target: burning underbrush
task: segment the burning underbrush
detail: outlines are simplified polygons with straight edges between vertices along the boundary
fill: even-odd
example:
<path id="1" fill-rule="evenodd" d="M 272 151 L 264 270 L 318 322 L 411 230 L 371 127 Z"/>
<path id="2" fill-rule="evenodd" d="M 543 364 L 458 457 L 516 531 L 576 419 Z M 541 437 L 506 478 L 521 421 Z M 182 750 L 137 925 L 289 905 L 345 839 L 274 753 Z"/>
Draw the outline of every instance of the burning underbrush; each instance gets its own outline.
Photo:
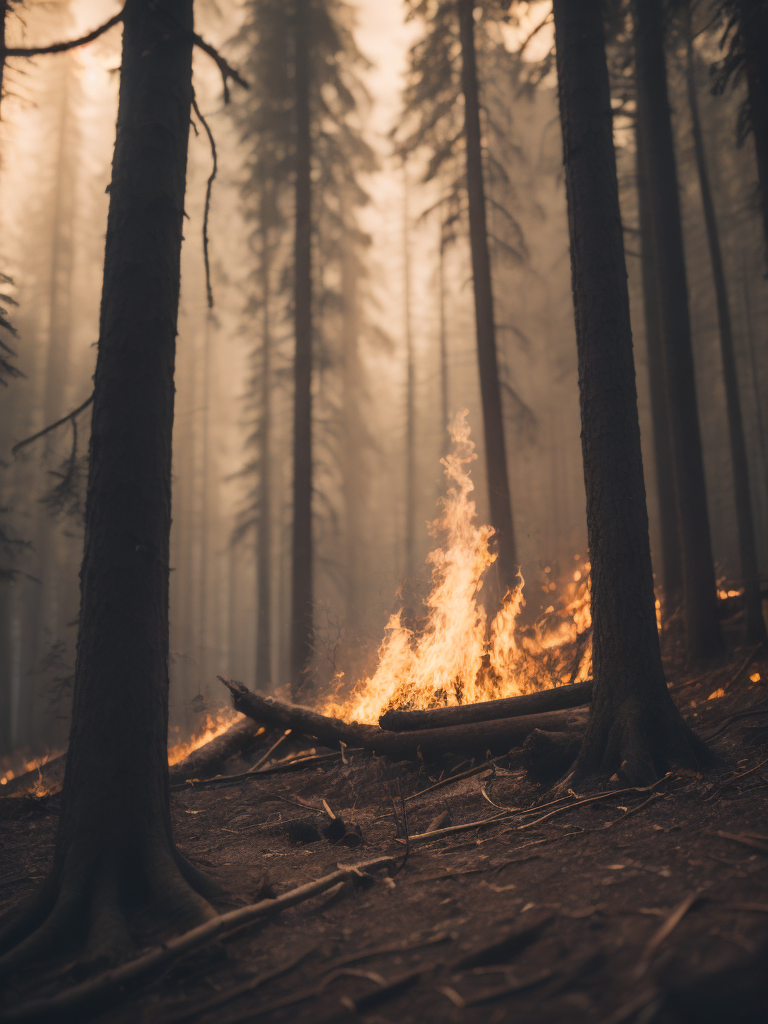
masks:
<path id="1" fill-rule="evenodd" d="M 441 461 L 450 486 L 439 516 L 431 525 L 431 535 L 446 539 L 427 556 L 432 566 L 432 589 L 424 601 L 424 615 L 418 623 L 401 609 L 391 616 L 378 651 L 378 664 L 372 675 L 362 678 L 344 695 L 344 679 L 339 676 L 336 694 L 326 702 L 323 712 L 351 721 L 374 724 L 382 713 L 392 708 L 421 709 L 472 703 L 517 695 L 590 678 L 591 670 L 589 563 L 580 564 L 564 584 L 560 597 L 531 625 L 523 626 L 520 620 L 525 601 L 523 577 L 490 622 L 479 599 L 484 576 L 496 557 L 491 548 L 493 528 L 477 524 L 470 465 L 477 458 L 465 410 L 457 415 L 450 429 L 454 450 Z M 546 591 L 557 590 L 557 585 L 548 582 Z"/>

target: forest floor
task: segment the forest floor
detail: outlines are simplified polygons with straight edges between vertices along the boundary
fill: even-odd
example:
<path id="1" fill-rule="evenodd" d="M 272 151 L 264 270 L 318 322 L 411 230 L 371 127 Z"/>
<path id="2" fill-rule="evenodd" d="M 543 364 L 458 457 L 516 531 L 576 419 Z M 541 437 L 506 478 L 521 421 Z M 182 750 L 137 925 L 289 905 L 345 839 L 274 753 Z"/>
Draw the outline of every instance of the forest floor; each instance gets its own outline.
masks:
<path id="1" fill-rule="evenodd" d="M 687 720 L 706 738 L 727 725 L 712 741 L 723 766 L 703 776 L 678 771 L 649 793 L 625 792 L 538 820 L 546 811 L 412 844 L 406 864 L 392 877 L 379 871 L 367 884 L 342 883 L 338 888 L 201 949 L 93 1019 L 116 1024 L 127 1022 L 226 1024 L 258 1020 L 302 1024 L 360 1020 L 370 1024 L 608 1022 L 768 1020 L 768 974 L 764 974 L 757 1012 L 747 1014 L 747 997 L 734 996 L 726 1013 L 711 1000 L 678 1016 L 658 1011 L 658 997 L 733 963 L 747 963 L 768 939 L 768 842 L 749 833 L 767 834 L 768 746 L 751 743 L 768 722 L 757 714 L 734 718 L 761 706 L 768 715 L 768 655 L 761 655 L 734 681 L 746 648 L 696 682 L 670 672 L 671 691 Z M 470 764 L 412 765 L 360 753 L 310 769 L 172 794 L 173 823 L 178 845 L 190 860 L 204 867 L 232 896 L 228 909 L 288 890 L 345 865 L 387 853 L 404 854 L 401 794 L 407 810 L 409 835 L 425 832 L 437 816 L 454 825 L 490 817 L 496 804 L 523 809 L 546 801 L 546 793 L 527 782 L 518 751 L 489 769 L 417 796 L 421 790 Z M 57 819 L 55 797 L 43 810 L 0 823 L 0 914 L 23 901 L 44 876 L 52 854 Z M 18 977 L 13 1001 L 56 991 L 63 986 L 59 974 Z M 322 832 L 331 822 L 323 802 L 349 826 L 359 825 L 359 846 L 334 845 Z M 227 765 L 227 774 L 247 769 L 277 734 L 266 732 L 257 748 Z M 252 989 L 233 998 L 234 989 L 248 981 Z"/>

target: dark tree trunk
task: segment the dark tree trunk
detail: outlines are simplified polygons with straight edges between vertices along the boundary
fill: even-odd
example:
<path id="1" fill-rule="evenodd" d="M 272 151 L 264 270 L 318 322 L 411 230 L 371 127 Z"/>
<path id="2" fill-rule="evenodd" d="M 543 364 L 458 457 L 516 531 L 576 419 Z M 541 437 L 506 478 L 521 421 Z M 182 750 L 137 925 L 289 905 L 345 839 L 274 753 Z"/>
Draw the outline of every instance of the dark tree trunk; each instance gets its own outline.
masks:
<path id="1" fill-rule="evenodd" d="M 10 9 L 9 0 L 0 0 L 0 42 L 1 46 L 0 51 L 0 110 L 2 105 L 5 62 L 6 32 L 6 23 L 8 14 Z"/>
<path id="2" fill-rule="evenodd" d="M 411 326 L 411 279 L 409 226 L 408 182 L 406 166 L 403 162 L 403 243 L 404 329 L 406 348 L 406 436 L 405 440 L 406 454 L 405 462 L 406 468 L 405 533 L 404 575 L 408 578 L 413 576 L 415 571 L 415 545 L 416 493 L 415 448 L 415 370 L 413 340 Z"/>
<path id="3" fill-rule="evenodd" d="M 367 586 L 367 547 L 364 531 L 364 508 L 368 470 L 363 446 L 369 441 L 364 412 L 365 394 L 364 373 L 360 352 L 360 335 L 361 321 L 359 280 L 363 270 L 355 252 L 348 248 L 342 256 L 343 344 L 343 416 L 344 428 L 343 451 L 343 487 L 346 533 L 345 539 L 346 559 L 345 569 L 346 583 L 346 620 L 353 627 L 359 626 L 363 618 L 363 601 Z"/>
<path id="4" fill-rule="evenodd" d="M 721 654 L 723 647 L 717 611 L 717 599 L 695 385 L 694 366 L 688 308 L 688 295 L 676 167 L 667 85 L 664 46 L 664 23 L 659 0 L 633 0 L 638 110 L 647 130 L 647 166 L 653 234 L 656 245 L 660 314 L 663 339 L 668 408 L 675 472 L 675 489 L 682 550 L 683 576 L 683 601 L 689 658 L 697 659 Z"/>
<path id="5" fill-rule="evenodd" d="M 174 391 L 173 379 L 187 150 L 191 100 L 192 0 L 128 0 L 125 8 L 119 110 L 107 231 L 99 347 L 95 381 L 84 556 L 81 577 L 81 610 L 72 722 L 60 821 L 52 871 L 35 901 L 2 935 L 2 947 L 21 943 L 1 960 L 4 970 L 87 937 L 89 951 L 108 956 L 129 946 L 124 911 L 145 899 L 165 925 L 198 922 L 215 912 L 199 894 L 206 881 L 174 848 L 171 829 L 167 762 L 169 538 L 171 519 L 171 445 Z"/>
<path id="6" fill-rule="evenodd" d="M 491 523 L 495 531 L 498 556 L 497 563 L 500 597 L 516 586 L 518 570 L 508 472 L 497 355 L 491 270 L 486 221 L 479 93 L 474 36 L 474 16 L 475 0 L 457 0 L 462 60 L 462 86 L 465 108 L 465 138 L 470 237 L 475 306 L 477 345 Z"/>
<path id="7" fill-rule="evenodd" d="M 645 119 L 638 108 L 636 122 L 636 162 L 641 248 L 641 263 L 646 341 L 647 347 L 656 478 L 657 484 L 663 572 L 661 577 L 663 585 L 665 610 L 668 614 L 678 606 L 682 597 L 682 564 L 679 526 L 675 495 L 673 456 L 671 446 L 659 301 L 657 257 L 651 216 L 648 183 L 646 129 Z"/>
<path id="8" fill-rule="evenodd" d="M 762 614 L 762 603 L 747 454 L 739 392 L 729 299 L 721 250 L 719 232 L 710 181 L 698 104 L 690 12 L 687 8 L 687 89 L 697 167 L 715 292 L 727 410 L 742 583 L 744 588 L 745 626 L 747 643 L 756 643 L 766 639 L 766 629 Z"/>
<path id="9" fill-rule="evenodd" d="M 440 409 L 441 419 L 440 423 L 441 451 L 445 454 L 448 450 L 449 394 L 446 305 L 445 259 L 446 245 L 442 222 L 440 226 L 439 273 L 438 287 L 439 291 L 439 355 L 440 377 Z"/>
<path id="10" fill-rule="evenodd" d="M 764 0 L 737 0 L 745 61 L 750 123 L 754 136 L 766 252 L 768 259 L 768 7 Z"/>
<path id="11" fill-rule="evenodd" d="M 258 444 L 259 469 L 257 527 L 257 624 L 256 647 L 256 688 L 263 692 L 272 692 L 271 612 L 272 605 L 271 590 L 272 579 L 271 466 L 270 441 L 271 417 L 271 347 L 272 343 L 270 317 L 270 270 L 271 256 L 269 236 L 269 225 L 271 197 L 264 182 L 261 197 L 261 231 L 262 327 L 261 376 L 261 402 Z"/>
<path id="12" fill-rule="evenodd" d="M 684 724 L 667 691 L 658 641 L 637 406 L 628 295 L 612 131 L 612 118 L 603 29 L 601 0 L 556 0 L 553 4 L 578 353 L 583 452 L 591 573 L 593 636 L 593 698 L 587 732 L 574 769 L 576 779 L 617 772 L 633 782 L 650 781 L 674 763 L 700 767 L 707 757 L 706 748 Z"/>
<path id="13" fill-rule="evenodd" d="M 312 485 L 312 428 L 311 390 L 312 370 L 311 159 L 308 6 L 306 0 L 296 0 L 294 16 L 294 67 L 296 148 L 295 157 L 294 316 L 295 340 L 294 454 L 292 565 L 291 684 L 294 700 L 309 688 L 308 670 L 312 653 L 313 632 Z"/>

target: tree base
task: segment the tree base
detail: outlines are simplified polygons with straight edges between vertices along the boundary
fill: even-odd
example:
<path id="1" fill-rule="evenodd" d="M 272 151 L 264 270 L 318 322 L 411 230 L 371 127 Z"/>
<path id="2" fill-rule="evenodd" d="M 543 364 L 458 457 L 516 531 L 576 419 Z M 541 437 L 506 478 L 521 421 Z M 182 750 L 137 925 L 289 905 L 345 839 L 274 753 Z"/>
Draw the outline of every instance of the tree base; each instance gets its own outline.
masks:
<path id="1" fill-rule="evenodd" d="M 560 786 L 582 786 L 588 778 L 617 776 L 624 784 L 641 786 L 650 784 L 675 768 L 683 768 L 698 772 L 715 767 L 720 760 L 684 721 L 668 694 L 664 693 L 659 703 L 650 707 L 630 698 L 612 707 L 607 701 L 593 706 L 585 737 L 571 772 Z"/>
<path id="2" fill-rule="evenodd" d="M 185 859 L 170 841 L 146 842 L 141 850 L 132 844 L 120 851 L 101 849 L 97 854 L 87 840 L 77 840 L 54 867 L 35 898 L 10 920 L 0 932 L 0 977 L 38 964 L 42 961 L 73 955 L 88 963 L 103 966 L 125 957 L 135 946 L 130 930 L 131 919 L 138 908 L 150 907 L 153 921 L 161 928 L 190 928 L 215 916 L 217 912 L 208 900 L 222 895 L 220 888 Z"/>
<path id="3" fill-rule="evenodd" d="M 523 764 L 531 782 L 544 786 L 551 786 L 568 770 L 578 756 L 582 743 L 582 733 L 552 732 L 536 729 L 529 736 L 523 745 Z"/>

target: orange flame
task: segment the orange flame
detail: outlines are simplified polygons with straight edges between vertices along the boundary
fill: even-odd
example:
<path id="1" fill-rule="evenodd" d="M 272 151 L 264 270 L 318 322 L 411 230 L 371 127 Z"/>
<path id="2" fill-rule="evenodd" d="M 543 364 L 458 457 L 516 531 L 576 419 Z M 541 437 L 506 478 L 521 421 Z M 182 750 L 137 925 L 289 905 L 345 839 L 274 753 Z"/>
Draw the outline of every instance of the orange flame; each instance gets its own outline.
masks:
<path id="1" fill-rule="evenodd" d="M 476 457 L 465 410 L 460 411 L 450 427 L 454 450 L 441 461 L 451 485 L 442 503 L 442 513 L 430 526 L 431 535 L 445 535 L 445 545 L 432 550 L 427 559 L 432 565 L 432 589 L 426 601 L 427 616 L 425 628 L 415 631 L 402 622 L 402 609 L 390 617 L 379 651 L 378 667 L 372 676 L 360 680 L 344 701 L 329 700 L 324 712 L 357 722 L 374 723 L 385 710 L 396 707 L 417 709 L 470 703 L 514 695 L 586 678 L 591 674 L 591 645 L 588 637 L 580 637 L 591 624 L 587 562 L 575 571 L 558 603 L 559 611 L 552 605 L 532 627 L 520 628 L 517 622 L 524 602 L 522 576 L 519 586 L 509 594 L 487 630 L 486 612 L 477 600 L 485 571 L 497 557 L 490 550 L 493 528 L 475 525 L 475 502 L 469 498 L 474 488 L 468 469 Z M 575 658 L 574 644 L 583 639 L 581 657 Z"/>
<path id="2" fill-rule="evenodd" d="M 225 732 L 238 721 L 245 717 L 232 709 L 223 709 L 214 717 L 208 714 L 202 728 L 187 741 L 174 744 L 168 747 L 168 764 L 174 765 L 181 761 L 194 751 Z M 16 772 L 9 768 L 0 777 L 0 786 L 5 786 L 19 775 L 39 769 L 49 761 L 60 755 L 64 751 L 55 751 L 23 763 Z M 52 791 L 51 787 L 46 788 L 40 773 L 36 786 L 29 791 L 37 796 L 43 796 Z"/>
<path id="3" fill-rule="evenodd" d="M 192 735 L 188 741 L 175 744 L 168 747 L 168 760 L 169 766 L 175 765 L 184 759 L 197 749 L 226 732 L 231 726 L 245 717 L 242 713 L 236 712 L 232 709 L 223 709 L 217 713 L 215 718 L 208 713 L 206 720 L 199 732 Z"/>

